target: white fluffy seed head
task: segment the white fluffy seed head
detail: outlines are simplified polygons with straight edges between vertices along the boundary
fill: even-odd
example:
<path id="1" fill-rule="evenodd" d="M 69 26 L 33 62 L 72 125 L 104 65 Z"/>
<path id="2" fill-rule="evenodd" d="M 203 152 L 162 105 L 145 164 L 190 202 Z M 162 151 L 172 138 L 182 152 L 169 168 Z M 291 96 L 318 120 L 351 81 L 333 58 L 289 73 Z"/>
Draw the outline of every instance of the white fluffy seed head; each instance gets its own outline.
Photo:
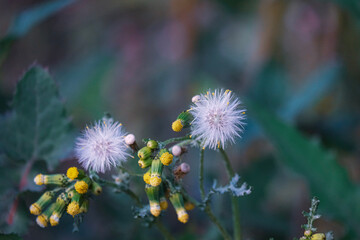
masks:
<path id="1" fill-rule="evenodd" d="M 128 134 L 125 138 L 125 142 L 127 145 L 131 145 L 135 143 L 136 139 L 134 134 Z"/>
<path id="2" fill-rule="evenodd" d="M 81 136 L 76 139 L 75 153 L 79 161 L 85 169 L 91 169 L 97 172 L 104 172 L 114 166 L 117 166 L 126 160 L 129 155 L 128 151 L 128 147 L 125 142 L 125 136 L 126 134 L 122 128 L 121 124 L 110 119 L 106 119 L 95 123 L 95 125 L 91 127 L 87 127 Z"/>
<path id="3" fill-rule="evenodd" d="M 180 166 L 180 168 L 183 173 L 187 173 L 190 172 L 190 165 L 186 163 L 182 163 Z"/>
<path id="4" fill-rule="evenodd" d="M 191 112 L 194 118 L 191 124 L 191 133 L 193 138 L 200 141 L 202 147 L 209 147 L 210 149 L 225 148 L 226 143 L 234 143 L 236 137 L 240 137 L 240 135 L 243 131 L 246 110 L 240 107 L 241 101 L 232 95 L 231 91 L 218 90 L 212 91 L 209 90 L 206 94 L 201 94 L 200 99 L 191 106 Z"/>
<path id="5" fill-rule="evenodd" d="M 192 97 L 192 102 L 195 103 L 199 101 L 201 97 L 200 95 L 196 95 Z"/>
<path id="6" fill-rule="evenodd" d="M 173 146 L 171 150 L 173 155 L 177 157 L 181 155 L 182 151 L 181 147 L 177 145 L 176 145 L 174 146 Z"/>

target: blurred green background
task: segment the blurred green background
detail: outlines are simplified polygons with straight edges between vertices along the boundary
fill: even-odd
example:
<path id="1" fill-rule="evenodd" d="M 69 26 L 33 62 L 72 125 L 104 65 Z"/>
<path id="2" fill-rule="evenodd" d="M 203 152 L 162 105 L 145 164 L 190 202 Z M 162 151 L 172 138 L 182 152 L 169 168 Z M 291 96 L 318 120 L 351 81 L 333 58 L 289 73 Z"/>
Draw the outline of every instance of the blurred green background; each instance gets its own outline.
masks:
<path id="1" fill-rule="evenodd" d="M 302 236 L 301 224 L 306 222 L 301 212 L 308 209 L 312 195 L 320 198 L 320 213 L 324 217 L 315 224 L 322 232 L 333 230 L 336 239 L 360 239 L 360 193 L 359 189 L 360 173 L 360 84 L 360 2 L 356 0 L 204 0 L 134 0 L 130 1 L 62 0 L 0 0 L 0 111 L 6 115 L 17 82 L 30 65 L 37 63 L 47 68 L 57 83 L 66 108 L 73 121 L 75 135 L 87 124 L 102 117 L 105 111 L 111 113 L 115 119 L 123 123 L 127 131 L 135 134 L 138 140 L 148 137 L 161 140 L 180 135 L 171 131 L 171 123 L 181 111 L 187 109 L 192 96 L 210 88 L 232 89 L 245 104 L 249 118 L 245 133 L 236 145 L 228 147 L 231 160 L 236 170 L 253 189 L 252 195 L 240 199 L 242 224 L 244 239 L 289 239 Z M 15 197 L 19 192 L 18 186 L 24 166 L 1 156 L 0 183 L 0 232 L 16 232 L 28 239 L 158 239 L 162 237 L 156 230 L 143 227 L 140 221 L 132 217 L 131 208 L 132 202 L 127 196 L 106 191 L 90 203 L 90 209 L 78 233 L 72 233 L 72 220 L 70 216 L 63 217 L 60 225 L 54 228 L 40 229 L 35 223 L 35 219 L 26 209 L 40 194 L 31 180 L 38 171 L 47 172 L 44 162 L 37 162 L 31 170 L 25 193 L 21 194 L 18 210 L 13 223 L 9 224 L 8 215 Z M 197 209 L 191 212 L 189 224 L 183 225 L 176 220 L 175 212 L 169 208 L 162 221 L 177 239 L 221 239 L 220 235 L 202 212 Z M 207 150 L 205 156 L 207 190 L 216 178 L 223 185 L 228 181 L 219 155 Z M 193 149 L 183 159 L 192 166 L 191 171 L 184 181 L 184 186 L 192 196 L 199 199 L 198 182 L 198 151 Z M 213 199 L 213 206 L 217 215 L 231 230 L 231 210 L 227 196 Z M 65 171 L 67 167 L 78 164 L 71 154 L 66 158 L 60 160 L 54 172 Z M 146 203 L 142 180 L 134 178 L 132 186 Z M 136 163 L 130 161 L 129 166 L 135 169 Z M 104 176 L 111 179 L 111 172 Z"/>

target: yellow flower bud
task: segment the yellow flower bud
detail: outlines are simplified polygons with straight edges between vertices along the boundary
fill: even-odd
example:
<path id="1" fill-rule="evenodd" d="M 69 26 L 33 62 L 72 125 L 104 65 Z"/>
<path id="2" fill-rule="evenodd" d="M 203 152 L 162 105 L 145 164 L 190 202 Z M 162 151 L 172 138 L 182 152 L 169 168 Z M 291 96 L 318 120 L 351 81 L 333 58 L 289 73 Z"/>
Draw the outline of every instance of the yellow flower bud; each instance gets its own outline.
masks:
<path id="1" fill-rule="evenodd" d="M 160 204 L 161 210 L 166 210 L 168 207 L 168 203 L 166 199 L 167 198 L 160 198 Z"/>
<path id="2" fill-rule="evenodd" d="M 173 159 L 173 155 L 168 152 L 164 152 L 160 157 L 160 160 L 163 165 L 167 166 L 171 164 Z"/>
<path id="3" fill-rule="evenodd" d="M 178 211 L 177 212 L 178 220 L 183 223 L 184 223 L 184 224 L 188 222 L 189 216 L 187 212 L 186 213 L 185 209 L 183 209 Z"/>
<path id="4" fill-rule="evenodd" d="M 88 189 L 92 182 L 91 182 L 90 178 L 86 177 L 81 180 L 76 182 L 74 186 L 76 191 L 81 194 L 83 194 L 87 193 Z"/>
<path id="5" fill-rule="evenodd" d="M 143 179 L 145 183 L 150 184 L 151 175 L 150 171 L 151 172 L 150 170 L 148 171 L 143 175 Z"/>
<path id="6" fill-rule="evenodd" d="M 183 126 L 183 125 L 180 119 L 178 119 L 172 123 L 172 127 L 173 131 L 178 132 L 180 132 L 182 130 Z"/>
<path id="7" fill-rule="evenodd" d="M 44 177 L 43 176 L 45 175 L 39 174 L 35 176 L 34 181 L 36 185 L 40 185 L 44 184 Z"/>
<path id="8" fill-rule="evenodd" d="M 155 186 L 155 187 L 160 185 L 162 181 L 162 180 L 159 174 L 153 173 L 155 174 L 151 174 L 150 183 L 150 185 Z"/>
<path id="9" fill-rule="evenodd" d="M 77 168 L 75 167 L 70 167 L 67 171 L 67 177 L 72 180 L 76 179 L 79 175 L 79 172 Z"/>
<path id="10" fill-rule="evenodd" d="M 48 223 L 48 221 L 46 217 L 42 214 L 43 215 L 39 215 L 36 220 L 37 224 L 41 227 L 43 228 L 47 227 Z"/>
<path id="11" fill-rule="evenodd" d="M 312 234 L 311 240 L 325 240 L 325 234 L 321 233 L 317 233 L 313 235 Z"/>
<path id="12" fill-rule="evenodd" d="M 185 202 L 184 208 L 188 211 L 193 210 L 195 208 L 195 204 L 189 201 Z"/>
<path id="13" fill-rule="evenodd" d="M 157 217 L 159 216 L 161 212 L 161 208 L 158 202 L 150 202 L 150 211 L 153 216 Z"/>
<path id="14" fill-rule="evenodd" d="M 72 201 L 68 206 L 67 209 L 67 213 L 73 216 L 73 217 L 81 212 L 80 211 L 79 203 L 77 202 Z"/>

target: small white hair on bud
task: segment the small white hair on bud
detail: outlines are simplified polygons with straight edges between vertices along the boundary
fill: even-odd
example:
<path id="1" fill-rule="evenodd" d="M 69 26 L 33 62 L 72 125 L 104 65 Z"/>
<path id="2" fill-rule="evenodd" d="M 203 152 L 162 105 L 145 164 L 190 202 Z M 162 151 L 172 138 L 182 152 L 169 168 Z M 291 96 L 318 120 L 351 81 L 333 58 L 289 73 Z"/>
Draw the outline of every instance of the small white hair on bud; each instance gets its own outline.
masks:
<path id="1" fill-rule="evenodd" d="M 125 142 L 127 145 L 131 145 L 135 143 L 136 139 L 134 134 L 128 134 L 125 138 Z"/>
<path id="2" fill-rule="evenodd" d="M 182 151 L 181 147 L 177 145 L 176 145 L 174 146 L 173 146 L 171 150 L 172 150 L 172 154 L 177 157 L 179 157 L 181 155 Z"/>
<path id="3" fill-rule="evenodd" d="M 201 98 L 201 96 L 200 95 L 196 95 L 192 97 L 192 102 L 194 103 L 198 102 Z"/>
<path id="4" fill-rule="evenodd" d="M 182 163 L 180 166 L 180 168 L 183 173 L 187 173 L 190 172 L 190 165 L 186 163 Z"/>

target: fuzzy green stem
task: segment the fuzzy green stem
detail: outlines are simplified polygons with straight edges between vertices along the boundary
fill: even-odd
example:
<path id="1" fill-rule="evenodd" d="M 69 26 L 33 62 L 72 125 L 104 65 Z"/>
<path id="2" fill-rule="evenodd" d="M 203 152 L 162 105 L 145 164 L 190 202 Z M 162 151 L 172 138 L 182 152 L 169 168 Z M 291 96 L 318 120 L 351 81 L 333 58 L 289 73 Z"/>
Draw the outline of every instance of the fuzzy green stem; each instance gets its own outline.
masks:
<path id="1" fill-rule="evenodd" d="M 105 185 L 109 187 L 111 187 L 121 191 L 125 193 L 134 200 L 137 206 L 142 207 L 140 198 L 131 190 L 132 189 L 122 187 L 122 186 L 116 184 L 116 183 L 109 181 L 106 180 L 96 176 L 96 181 Z M 155 224 L 157 228 L 164 237 L 165 239 L 170 240 L 174 240 L 174 239 L 171 235 L 171 234 L 160 221 L 161 220 L 156 219 L 155 222 Z"/>
<path id="2" fill-rule="evenodd" d="M 209 202 L 206 202 L 205 205 L 205 209 L 204 209 L 206 213 L 209 217 L 211 221 L 215 224 L 221 233 L 224 239 L 229 240 L 231 239 L 231 237 L 226 230 L 221 224 L 219 220 L 217 218 L 212 211 L 210 207 Z M 204 179 L 204 149 L 201 149 L 200 154 L 200 158 L 199 177 L 200 190 L 201 196 L 203 202 L 205 198 Z"/>
<path id="3" fill-rule="evenodd" d="M 189 140 L 190 138 L 191 140 L 190 135 L 185 136 L 176 138 L 172 138 L 165 141 L 159 143 L 163 146 L 166 146 L 167 145 L 175 142 L 179 142 L 185 140 Z"/>
<path id="4" fill-rule="evenodd" d="M 241 233 L 240 216 L 240 212 L 239 207 L 238 200 L 236 197 L 232 196 L 231 198 L 233 217 L 234 239 L 237 240 L 241 240 Z M 225 151 L 221 148 L 220 147 L 220 152 L 224 161 L 228 175 L 230 180 L 234 177 L 235 173 L 228 156 Z"/>

